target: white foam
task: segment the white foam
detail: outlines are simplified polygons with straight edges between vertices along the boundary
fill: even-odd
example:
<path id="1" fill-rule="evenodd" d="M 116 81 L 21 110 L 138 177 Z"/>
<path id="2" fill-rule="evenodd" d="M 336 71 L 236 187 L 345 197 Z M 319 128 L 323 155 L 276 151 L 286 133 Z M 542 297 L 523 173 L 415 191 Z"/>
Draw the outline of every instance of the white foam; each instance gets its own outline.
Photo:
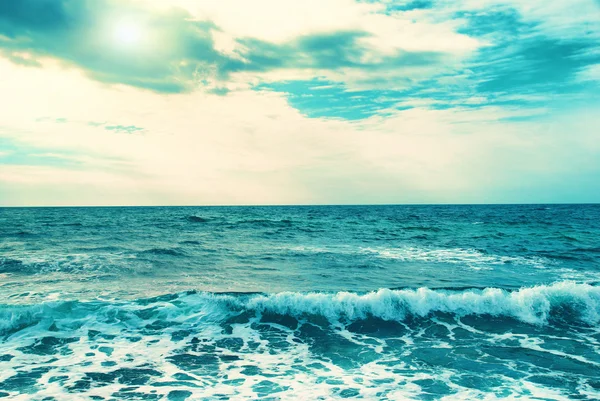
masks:
<path id="1" fill-rule="evenodd" d="M 562 306 L 571 306 L 578 311 L 581 320 L 592 325 L 600 321 L 600 287 L 570 282 L 560 282 L 548 286 L 542 285 L 511 292 L 496 288 L 489 288 L 482 290 L 450 291 L 421 288 L 414 290 L 392 290 L 384 289 L 362 295 L 354 293 L 342 292 L 335 294 L 315 293 L 303 294 L 287 292 L 250 298 L 247 303 L 247 308 L 297 316 L 304 314 L 322 315 L 333 321 L 343 318 L 352 320 L 366 318 L 372 316 L 387 320 L 402 320 L 409 314 L 420 316 L 426 316 L 434 312 L 446 312 L 461 316 L 474 314 L 512 317 L 528 323 L 540 324 L 547 323 L 552 309 Z"/>
<path id="2" fill-rule="evenodd" d="M 348 255 L 366 255 L 384 259 L 392 259 L 404 262 L 415 262 L 438 263 L 455 264 L 479 270 L 484 269 L 491 269 L 495 266 L 499 266 L 508 264 L 538 268 L 544 268 L 555 263 L 549 259 L 540 257 L 507 256 L 505 255 L 487 254 L 475 249 L 459 248 L 431 248 L 415 246 L 383 247 L 363 247 L 357 248 L 345 245 L 324 247 L 310 246 L 302 246 L 291 248 L 293 251 L 309 253 L 332 253 Z"/>
<path id="3" fill-rule="evenodd" d="M 559 391 L 545 389 L 538 385 L 500 375 L 493 377 L 502 383 L 503 396 L 490 389 L 475 390 L 458 384 L 461 372 L 440 365 L 428 366 L 420 361 L 419 352 L 436 347 L 436 352 L 456 345 L 450 334 L 443 340 L 425 338 L 423 331 L 399 332 L 395 341 L 402 340 L 404 345 L 395 348 L 384 340 L 348 330 L 340 321 L 374 315 L 383 319 L 400 320 L 410 314 L 425 316 L 438 310 L 457 314 L 494 314 L 511 316 L 534 323 L 543 323 L 554 308 L 575 304 L 589 322 L 598 321 L 600 287 L 564 282 L 551 285 L 526 288 L 512 292 L 497 289 L 453 291 L 423 289 L 413 290 L 382 290 L 362 295 L 349 293 L 319 294 L 286 293 L 270 295 L 181 294 L 172 300 L 149 300 L 142 303 L 120 302 L 55 302 L 42 305 L 5 308 L 0 313 L 3 328 L 22 327 L 18 332 L 6 337 L 0 349 L 15 356 L 0 372 L 0 382 L 17 373 L 44 365 L 52 368 L 38 380 L 35 398 L 54 397 L 58 399 L 87 399 L 93 395 L 108 397 L 129 385 L 117 382 L 97 383 L 80 394 L 69 393 L 67 389 L 90 373 L 110 373 L 118 369 L 149 368 L 161 373 L 135 391 L 165 395 L 174 390 L 189 390 L 208 399 L 223 395 L 240 401 L 261 398 L 256 386 L 263 381 L 273 382 L 281 390 L 271 396 L 283 400 L 303 399 L 310 400 L 340 398 L 339 389 L 351 389 L 363 398 L 397 400 L 420 399 L 424 389 L 422 379 L 442 382 L 453 391 L 444 400 L 494 399 L 569 399 Z M 357 352 L 355 366 L 343 367 L 328 358 L 336 352 L 335 346 L 321 354 L 311 348 L 310 340 L 299 341 L 299 332 L 263 318 L 266 312 L 291 314 L 306 324 L 306 314 L 321 314 L 332 322 L 330 330 L 321 334 L 350 341 Z M 488 346 L 517 339 L 522 348 L 547 353 L 550 358 L 569 358 L 596 366 L 593 361 L 544 346 L 539 338 L 513 334 L 509 337 L 472 330 Z M 183 353 L 200 355 L 204 352 L 221 353 L 237 357 L 212 367 L 214 375 L 185 371 L 168 357 Z M 64 346 L 70 351 L 50 361 L 48 355 L 27 354 L 26 347 L 46 336 L 79 339 Z M 195 350 L 189 344 L 212 344 L 227 338 L 241 339 L 241 346 L 209 351 Z M 153 382 L 173 382 L 175 373 L 184 373 L 192 377 L 198 388 L 182 387 L 177 384 L 154 387 Z M 253 311 L 248 322 L 232 323 L 230 334 L 223 331 L 223 320 L 243 311 Z M 157 320 L 170 322 L 165 329 L 145 333 L 144 327 Z M 430 322 L 447 328 L 450 333 L 457 327 L 466 327 L 457 319 L 456 325 L 445 323 L 443 318 L 433 318 Z M 173 339 L 170 335 L 183 329 L 189 332 L 184 339 Z M 359 352 L 368 352 L 375 358 L 360 363 Z M 249 364 L 260 368 L 256 374 L 247 374 L 243 371 Z M 90 329 L 116 338 L 90 337 Z M 68 375 L 64 383 L 51 382 L 50 377 Z M 277 334 L 266 334 L 257 327 L 271 327 Z M 127 336 L 140 336 L 139 342 L 128 341 Z M 99 347 L 112 347 L 112 353 L 104 353 Z M 581 390 L 592 395 L 595 390 L 588 386 Z M 101 363 L 111 361 L 115 364 L 109 367 Z M 12 399 L 19 399 L 16 392 L 11 392 Z M 283 342 L 275 347 L 271 341 Z M 235 385 L 230 382 L 237 379 L 241 381 Z M 49 328 L 55 323 L 59 330 Z M 337 339 L 328 339 L 333 345 Z"/>
<path id="4" fill-rule="evenodd" d="M 274 313 L 299 317 L 307 314 L 323 316 L 331 321 L 364 319 L 372 316 L 386 320 L 402 321 L 409 315 L 424 317 L 436 312 L 450 313 L 457 316 L 476 315 L 489 315 L 515 318 L 527 323 L 546 324 L 553 311 L 560 313 L 562 307 L 568 307 L 577 314 L 568 318 L 576 318 L 587 324 L 597 324 L 600 320 L 600 287 L 572 282 L 559 282 L 554 284 L 523 288 L 512 292 L 497 288 L 475 289 L 458 291 L 444 290 L 434 290 L 426 288 L 395 290 L 384 289 L 364 294 L 346 292 L 330 293 L 305 293 L 285 292 L 267 295 L 238 296 L 208 293 L 201 293 L 180 296 L 177 307 L 169 302 L 155 302 L 154 307 L 154 317 L 173 321 L 199 324 L 206 321 L 218 321 L 232 312 L 244 310 Z M 4 307 L 0 312 L 0 332 L 29 322 L 64 314 L 60 310 L 61 302 L 51 302 L 38 305 Z M 94 313 L 126 313 L 132 324 L 141 324 L 133 312 L 146 307 L 133 303 L 97 303 L 79 302 L 71 314 L 81 314 L 80 318 L 93 318 Z M 87 305 L 95 305 L 94 309 L 88 309 Z"/>
<path id="5" fill-rule="evenodd" d="M 486 254 L 475 249 L 453 248 L 441 249 L 433 248 L 411 247 L 400 247 L 396 248 L 362 248 L 361 252 L 374 254 L 381 258 L 394 259 L 406 262 L 418 262 L 439 263 L 458 264 L 477 269 L 490 269 L 494 266 L 509 264 L 542 268 L 551 263 L 548 259 L 537 257 L 506 256 L 491 254 Z"/>

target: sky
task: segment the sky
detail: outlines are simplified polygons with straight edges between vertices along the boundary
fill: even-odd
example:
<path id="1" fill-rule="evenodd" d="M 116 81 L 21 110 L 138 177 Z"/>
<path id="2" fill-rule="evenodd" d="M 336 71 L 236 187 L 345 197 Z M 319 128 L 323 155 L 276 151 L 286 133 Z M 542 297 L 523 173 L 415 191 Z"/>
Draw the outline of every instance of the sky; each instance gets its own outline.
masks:
<path id="1" fill-rule="evenodd" d="M 336 0 L 0 0 L 0 205 L 174 205 L 472 203 L 600 203 L 600 0 L 412 0 L 406 1 Z"/>

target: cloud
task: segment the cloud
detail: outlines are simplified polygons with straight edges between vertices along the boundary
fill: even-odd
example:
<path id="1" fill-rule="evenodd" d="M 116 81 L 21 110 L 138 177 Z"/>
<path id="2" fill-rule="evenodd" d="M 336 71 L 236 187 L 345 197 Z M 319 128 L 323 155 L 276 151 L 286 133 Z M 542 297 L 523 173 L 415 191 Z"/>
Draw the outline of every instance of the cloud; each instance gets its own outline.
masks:
<path id="1" fill-rule="evenodd" d="M 593 64 L 589 65 L 582 69 L 578 71 L 577 81 L 582 82 L 587 84 L 594 83 L 600 84 L 600 63 L 597 64 Z"/>
<path id="2" fill-rule="evenodd" d="M 553 93 L 575 91 L 581 89 L 572 87 L 574 79 L 580 70 L 600 61 L 600 53 L 595 52 L 599 45 L 593 35 L 578 35 L 579 23 L 565 18 L 559 26 L 548 24 L 545 20 L 532 17 L 532 15 L 542 18 L 535 2 L 532 8 L 524 10 L 517 4 L 496 4 L 484 9 L 476 9 L 458 12 L 457 16 L 466 22 L 460 29 L 462 33 L 490 40 L 490 46 L 483 47 L 476 52 L 469 66 L 473 79 L 478 81 L 477 90 L 484 93 L 513 93 L 517 91 L 524 93 Z M 566 31 L 571 34 L 560 34 Z M 566 26 L 572 28 L 567 31 Z"/>
<path id="3" fill-rule="evenodd" d="M 164 93 L 178 93 L 205 87 L 214 93 L 226 94 L 228 82 L 241 75 L 248 79 L 262 73 L 285 70 L 295 74 L 332 74 L 331 79 L 339 79 L 341 74 L 365 76 L 363 84 L 384 73 L 403 79 L 420 79 L 445 69 L 459 53 L 478 48 L 478 42 L 441 24 L 421 24 L 384 14 L 381 6 L 360 4 L 347 1 L 334 1 L 328 15 L 341 10 L 340 6 L 352 4 L 352 10 L 342 24 L 331 24 L 335 19 L 326 19 L 314 26 L 306 27 L 301 23 L 282 39 L 275 34 L 267 35 L 252 29 L 244 30 L 234 29 L 230 21 L 222 18 L 222 5 L 210 12 L 215 3 L 209 3 L 203 20 L 182 8 L 156 9 L 148 6 L 147 2 L 119 2 L 112 0 L 24 0 L 20 1 L 0 0 L 0 48 L 7 58 L 24 65 L 41 66 L 47 58 L 58 59 L 65 65 L 81 68 L 91 78 L 107 83 L 128 85 Z M 118 37 L 127 33 L 135 33 L 134 37 Z M 282 21 L 280 27 L 288 26 L 288 22 Z M 319 5 L 311 1 L 312 8 Z M 294 17 L 286 10 L 288 18 Z M 387 79 L 387 85 L 395 80 Z"/>
<path id="4" fill-rule="evenodd" d="M 143 131 L 143 128 L 132 125 L 127 126 L 119 125 L 106 125 L 105 124 L 104 129 L 111 131 L 115 131 L 115 132 L 131 134 L 141 131 Z"/>
<path id="5" fill-rule="evenodd" d="M 538 93 L 542 92 L 553 93 L 569 89 L 570 84 L 580 70 L 592 63 L 600 61 L 600 56 L 589 56 L 585 53 L 593 47 L 586 41 L 561 41 L 543 37 L 537 37 L 522 41 L 515 45 L 505 45 L 495 47 L 481 53 L 492 66 L 492 68 L 480 67 L 474 68 L 482 81 L 478 89 L 483 92 L 511 92 L 515 90 Z"/>
<path id="6" fill-rule="evenodd" d="M 255 90 L 267 90 L 285 94 L 291 106 L 297 108 L 305 115 L 312 118 L 339 118 L 349 120 L 359 120 L 370 117 L 412 107 L 401 104 L 411 91 L 390 89 L 384 90 L 359 90 L 347 91 L 344 85 L 333 82 L 312 79 L 305 81 L 286 81 L 260 84 L 254 87 Z"/>
<path id="7" fill-rule="evenodd" d="M 596 3 L 577 2 L 585 12 L 580 13 L 567 2 L 525 2 L 492 0 L 384 2 L 341 0 L 311 0 L 293 3 L 270 0 L 251 2 L 176 0 L 167 2 L 155 0 L 0 0 L 0 91 L 3 106 L 0 133 L 0 201 L 9 204 L 167 204 L 504 202 L 597 201 L 600 197 L 600 150 L 597 131 L 600 101 L 598 97 L 599 27 L 592 24 Z"/>
<path id="8" fill-rule="evenodd" d="M 74 71 L 64 71 L 59 67 L 31 70 L 0 62 L 0 71 L 5 78 L 0 84 L 0 93 L 12 93 L 12 102 L 6 103 L 0 136 L 9 142 L 0 147 L 30 158 L 22 163 L 5 163 L 0 170 L 0 187 L 3 202 L 71 204 L 186 204 L 468 202 L 552 201 L 556 200 L 591 201 L 600 190 L 592 178 L 600 173 L 597 161 L 600 153 L 595 127 L 600 122 L 593 111 L 540 117 L 536 120 L 505 121 L 524 112 L 518 108 L 494 107 L 439 109 L 420 107 L 392 112 L 384 118 L 374 115 L 359 120 L 308 118 L 289 105 L 285 96 L 276 92 L 240 90 L 221 97 L 199 92 L 167 96 L 127 87 L 117 90 L 89 80 Z M 88 125 L 87 121 L 127 121 L 127 125 L 144 127 L 144 135 L 128 135 L 104 129 L 104 125 Z M 28 91 L 15 91 L 13 87 L 26 78 L 38 94 L 32 99 Z M 41 113 L 56 117 L 35 121 Z M 33 155 L 45 155 L 33 160 Z"/>
<path id="9" fill-rule="evenodd" d="M 383 71 L 375 77 L 364 74 L 357 79 L 350 79 L 348 73 L 343 81 L 330 73 L 322 83 L 335 84 L 336 94 L 330 98 L 319 96 L 307 97 L 303 89 L 311 80 L 280 80 L 257 86 L 272 90 L 280 90 L 288 96 L 290 102 L 308 116 L 329 117 L 351 116 L 363 118 L 376 114 L 384 116 L 392 110 L 427 104 L 432 108 L 441 109 L 462 107 L 477 108 L 492 106 L 520 106 L 531 110 L 531 115 L 537 115 L 540 109 L 560 108 L 576 100 L 594 97 L 593 68 L 600 62 L 599 29 L 589 26 L 585 34 L 581 33 L 581 20 L 587 18 L 563 7 L 561 18 L 542 19 L 548 14 L 536 3 L 530 9 L 513 2 L 491 2 L 486 9 L 470 2 L 438 3 L 433 7 L 417 7 L 407 11 L 389 7 L 391 13 L 400 13 L 424 20 L 454 21 L 457 32 L 480 41 L 483 45 L 458 60 L 450 58 L 448 54 L 439 54 L 440 60 L 445 60 L 445 68 L 439 68 L 437 63 L 425 63 L 416 69 L 423 73 L 417 80 L 412 72 L 404 76 L 400 73 L 389 76 Z M 363 86 L 356 85 L 361 79 L 368 84 Z M 433 72 L 426 65 L 433 66 Z"/>
<path id="10" fill-rule="evenodd" d="M 56 58 L 66 65 L 76 66 L 83 69 L 90 77 L 106 83 L 120 83 L 167 93 L 176 93 L 191 88 L 193 75 L 200 77 L 202 68 L 208 69 L 223 58 L 213 48 L 209 31 L 211 25 L 203 22 L 189 21 L 189 15 L 182 10 L 175 9 L 159 14 L 136 7 L 129 3 L 106 0 L 98 1 L 80 0 L 76 1 L 64 0 L 25 0 L 17 2 L 0 0 L 0 34 L 5 37 L 0 43 L 0 47 L 11 57 L 25 53 L 39 65 L 47 57 Z M 116 34 L 120 24 L 139 24 L 141 39 L 135 46 L 120 42 Z"/>
<path id="11" fill-rule="evenodd" d="M 600 7 L 597 2 L 586 0 L 558 1 L 549 2 L 542 0 L 533 0 L 526 2 L 518 0 L 464 0 L 460 2 L 447 2 L 445 9 L 455 11 L 459 9 L 468 10 L 481 15 L 499 12 L 510 12 L 515 14 L 522 24 L 535 26 L 537 34 L 553 38 L 562 38 L 568 40 L 574 38 L 587 38 L 591 40 L 600 38 L 600 26 L 596 23 L 600 15 Z"/>
<path id="12" fill-rule="evenodd" d="M 481 82 L 481 91 L 496 91 L 498 84 L 506 82 L 506 90 L 518 89 L 536 80 L 552 84 L 558 77 L 564 81 L 598 59 L 593 53 L 600 35 L 600 29 L 591 23 L 590 17 L 574 11 L 561 2 L 549 6 L 536 1 L 525 7 L 519 2 L 498 0 L 447 2 L 357 2 L 350 0 L 310 1 L 295 3 L 290 11 L 290 5 L 271 0 L 248 3 L 234 2 L 237 12 L 232 12 L 232 1 L 199 2 L 182 0 L 167 3 L 154 0 L 119 1 L 111 0 L 0 0 L 0 48 L 7 58 L 22 65 L 41 66 L 47 58 L 59 59 L 65 65 L 79 67 L 93 79 L 112 84 L 124 84 L 163 93 L 179 93 L 204 88 L 210 93 L 224 95 L 236 88 L 246 88 L 254 83 L 312 79 L 316 77 L 344 84 L 349 90 L 390 89 L 428 89 L 452 76 L 470 77 L 464 83 L 470 87 Z M 121 43 L 117 34 L 122 30 L 135 31 L 139 40 L 135 44 Z M 581 2 L 582 9 L 598 13 L 597 6 Z"/>

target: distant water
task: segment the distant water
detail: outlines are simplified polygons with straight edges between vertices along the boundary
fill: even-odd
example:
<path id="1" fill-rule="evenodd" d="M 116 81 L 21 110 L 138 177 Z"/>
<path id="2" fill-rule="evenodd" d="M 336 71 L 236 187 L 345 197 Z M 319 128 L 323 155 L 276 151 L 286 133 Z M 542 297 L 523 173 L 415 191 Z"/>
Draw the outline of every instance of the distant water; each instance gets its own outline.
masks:
<path id="1" fill-rule="evenodd" d="M 341 399 L 390 400 L 600 400 L 600 205 L 515 205 L 511 206 L 386 206 L 81 208 L 0 208 L 0 397 L 22 400 L 186 400 L 318 400 Z"/>

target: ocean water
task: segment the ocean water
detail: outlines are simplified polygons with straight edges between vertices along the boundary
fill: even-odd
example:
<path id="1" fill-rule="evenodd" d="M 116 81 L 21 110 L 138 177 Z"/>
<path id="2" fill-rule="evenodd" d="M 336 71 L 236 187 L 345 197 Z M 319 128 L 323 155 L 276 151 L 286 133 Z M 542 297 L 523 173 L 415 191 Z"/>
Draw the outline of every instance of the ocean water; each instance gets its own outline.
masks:
<path id="1" fill-rule="evenodd" d="M 600 400 L 600 205 L 474 206 L 157 207 L 153 208 L 0 208 L 0 398 L 18 400 L 318 400 L 341 399 L 386 400 Z"/>

